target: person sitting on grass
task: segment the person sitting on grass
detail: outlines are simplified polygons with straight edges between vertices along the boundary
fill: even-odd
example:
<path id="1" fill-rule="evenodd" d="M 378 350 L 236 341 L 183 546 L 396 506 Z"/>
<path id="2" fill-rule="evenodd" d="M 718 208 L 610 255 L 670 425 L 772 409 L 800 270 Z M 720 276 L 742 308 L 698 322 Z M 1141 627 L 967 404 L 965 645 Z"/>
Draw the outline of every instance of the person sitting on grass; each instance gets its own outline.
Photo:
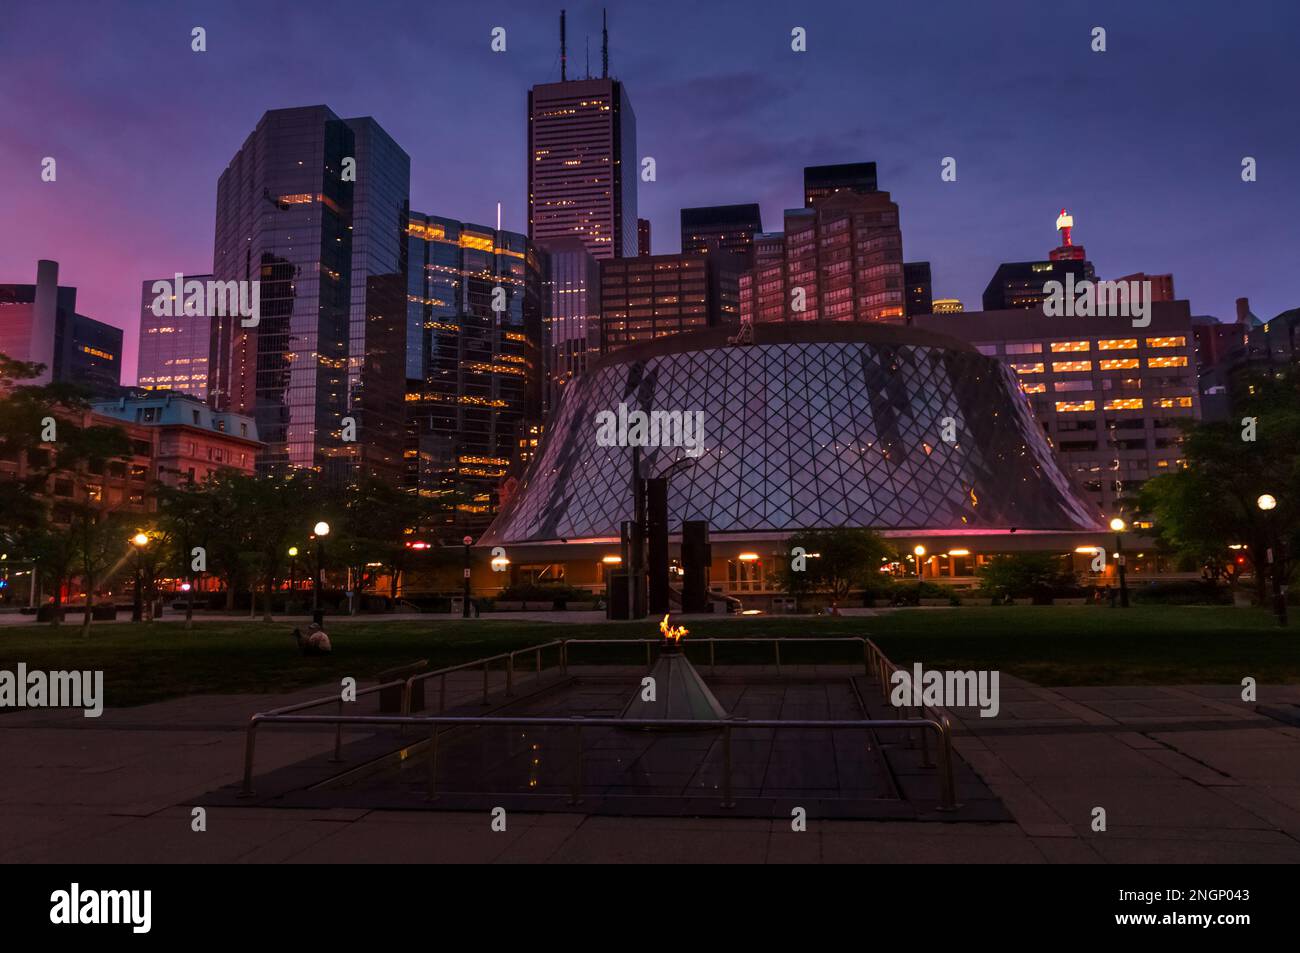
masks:
<path id="1" fill-rule="evenodd" d="M 330 654 L 332 648 L 328 635 L 319 624 L 313 623 L 309 626 L 307 634 L 304 638 L 299 628 L 295 628 L 292 634 L 303 656 L 317 656 Z"/>

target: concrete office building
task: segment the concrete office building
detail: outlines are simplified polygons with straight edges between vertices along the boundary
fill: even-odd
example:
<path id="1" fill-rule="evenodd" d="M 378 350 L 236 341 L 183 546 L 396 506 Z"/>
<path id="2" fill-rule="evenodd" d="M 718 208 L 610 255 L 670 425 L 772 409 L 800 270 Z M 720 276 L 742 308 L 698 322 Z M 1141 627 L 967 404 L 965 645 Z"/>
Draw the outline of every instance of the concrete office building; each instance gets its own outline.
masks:
<path id="1" fill-rule="evenodd" d="M 1191 309 L 1186 301 L 1153 303 L 1149 326 L 1136 328 L 1128 317 L 1047 317 L 1041 308 L 941 314 L 917 318 L 916 326 L 957 337 L 974 345 L 985 355 L 1000 359 L 1015 373 L 1044 433 L 1051 439 L 1063 468 L 1075 478 L 1101 513 L 1111 517 L 1125 511 L 1124 499 L 1133 495 L 1148 478 L 1183 465 L 1179 419 L 1200 415 Z"/>
<path id="2" fill-rule="evenodd" d="M 58 280 L 59 263 L 43 259 L 37 263 L 36 284 L 0 284 L 0 352 L 16 360 L 44 365 L 44 372 L 31 383 L 65 382 L 79 384 L 95 395 L 108 396 L 115 394 L 121 382 L 122 330 L 76 312 L 76 287 L 60 287 Z"/>

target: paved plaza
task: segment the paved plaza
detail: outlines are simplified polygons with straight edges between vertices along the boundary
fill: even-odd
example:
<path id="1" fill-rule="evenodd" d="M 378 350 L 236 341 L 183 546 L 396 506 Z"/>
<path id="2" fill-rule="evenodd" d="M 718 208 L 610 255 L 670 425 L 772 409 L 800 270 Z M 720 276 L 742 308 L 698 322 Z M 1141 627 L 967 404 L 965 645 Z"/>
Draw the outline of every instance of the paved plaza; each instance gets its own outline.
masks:
<path id="1" fill-rule="evenodd" d="M 76 711 L 18 711 L 0 717 L 0 862 L 857 862 L 1125 863 L 1130 862 L 1300 862 L 1300 728 L 1260 714 L 1230 686 L 1047 689 L 1004 676 L 999 718 L 957 711 L 956 753 L 1007 812 L 1004 820 L 831 819 L 810 808 L 806 832 L 793 832 L 788 816 L 628 817 L 565 811 L 540 813 L 510 809 L 505 831 L 493 831 L 486 810 L 387 809 L 346 806 L 272 807 L 257 801 L 219 803 L 239 780 L 248 714 L 333 693 L 332 685 L 288 695 L 193 696 L 130 709 L 109 709 L 96 721 Z M 258 781 L 330 753 L 334 733 L 327 727 L 274 726 L 260 732 L 257 754 Z M 1300 686 L 1260 687 L 1260 703 L 1287 708 L 1300 702 Z M 478 674 L 467 673 L 451 687 L 449 707 L 465 704 L 482 688 Z M 206 832 L 192 831 L 192 807 L 206 802 Z M 1106 810 L 1106 831 L 1092 830 L 1094 808 Z M 350 732 L 350 747 L 366 740 Z"/>

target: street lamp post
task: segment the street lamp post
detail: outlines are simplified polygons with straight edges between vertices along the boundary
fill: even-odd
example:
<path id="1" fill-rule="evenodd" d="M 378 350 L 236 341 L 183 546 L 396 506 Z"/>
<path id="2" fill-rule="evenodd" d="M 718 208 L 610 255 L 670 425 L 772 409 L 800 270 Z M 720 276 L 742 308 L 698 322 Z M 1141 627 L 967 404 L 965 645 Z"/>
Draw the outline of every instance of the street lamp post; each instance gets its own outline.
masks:
<path id="1" fill-rule="evenodd" d="M 1265 493 L 1258 497 L 1257 506 L 1264 513 L 1268 531 L 1267 563 L 1272 582 L 1274 609 L 1279 625 L 1285 627 L 1288 623 L 1285 578 L 1287 574 L 1286 549 L 1285 539 L 1276 530 L 1274 512 L 1278 502 L 1273 495 Z"/>
<path id="2" fill-rule="evenodd" d="M 291 563 L 290 562 L 289 598 L 293 599 L 296 586 L 296 565 L 299 552 L 298 547 L 294 546 L 289 548 L 288 553 Z"/>
<path id="3" fill-rule="evenodd" d="M 473 542 L 473 538 L 467 534 L 463 539 L 464 549 L 463 590 L 462 618 L 468 619 L 470 615 L 471 579 L 470 559 L 471 553 L 470 548 Z"/>
<path id="4" fill-rule="evenodd" d="M 312 602 L 313 620 L 318 625 L 323 624 L 323 611 L 320 607 L 320 592 L 323 580 L 323 540 L 330 532 L 330 525 L 323 520 L 314 525 L 316 565 Z"/>
<path id="5" fill-rule="evenodd" d="M 1122 534 L 1127 528 L 1124 520 L 1116 516 L 1110 522 L 1110 528 L 1116 533 L 1116 556 L 1120 590 L 1120 608 L 1129 608 L 1129 598 L 1126 577 L 1126 558 L 1122 549 Z"/>
<path id="6" fill-rule="evenodd" d="M 143 566 L 142 562 L 143 552 L 149 541 L 149 537 L 143 532 L 138 532 L 129 540 L 136 550 L 136 566 L 132 621 L 139 622 L 143 620 Z M 88 591 L 86 598 L 91 599 L 91 595 Z"/>
<path id="7" fill-rule="evenodd" d="M 918 580 L 918 586 L 917 590 L 919 607 L 923 585 L 922 568 L 922 558 L 926 553 L 926 548 L 922 545 L 917 544 L 913 550 Z"/>

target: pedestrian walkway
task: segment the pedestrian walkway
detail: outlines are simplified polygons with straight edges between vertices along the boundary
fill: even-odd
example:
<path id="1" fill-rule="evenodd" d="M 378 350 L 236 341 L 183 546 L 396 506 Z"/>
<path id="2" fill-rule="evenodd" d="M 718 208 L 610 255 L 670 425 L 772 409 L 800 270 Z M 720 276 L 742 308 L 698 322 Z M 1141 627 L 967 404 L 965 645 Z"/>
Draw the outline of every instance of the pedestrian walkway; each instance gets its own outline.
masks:
<path id="1" fill-rule="evenodd" d="M 249 713 L 333 693 L 333 686 L 279 696 L 198 696 L 129 709 L 108 709 L 97 722 L 68 711 L 19 711 L 0 717 L 0 862 L 665 862 L 1041 863 L 1046 862 L 1300 862 L 1300 729 L 1259 715 L 1229 686 L 1045 689 L 1004 675 L 1000 716 L 989 720 L 961 711 L 956 747 L 1016 818 L 1012 823 L 836 821 L 809 816 L 806 831 L 794 832 L 787 818 L 652 818 L 510 813 L 505 833 L 493 832 L 486 812 L 460 812 L 208 807 L 205 832 L 193 831 L 193 801 L 238 778 Z M 333 730 L 279 727 L 258 737 L 258 771 L 271 771 L 330 749 Z M 1300 686 L 1259 687 L 1261 703 L 1300 703 Z M 1106 831 L 1093 831 L 1093 811 L 1105 809 Z"/>

